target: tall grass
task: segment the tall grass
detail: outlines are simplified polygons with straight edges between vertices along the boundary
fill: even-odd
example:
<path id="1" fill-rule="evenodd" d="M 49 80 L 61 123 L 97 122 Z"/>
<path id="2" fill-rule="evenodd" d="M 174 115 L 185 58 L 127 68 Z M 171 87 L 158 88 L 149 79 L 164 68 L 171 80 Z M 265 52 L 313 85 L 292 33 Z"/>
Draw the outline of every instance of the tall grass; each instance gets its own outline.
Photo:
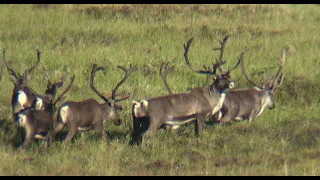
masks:
<path id="1" fill-rule="evenodd" d="M 31 87 L 38 92 L 45 92 L 46 82 L 43 74 L 45 65 L 52 80 L 56 82 L 63 72 L 66 64 L 70 72 L 76 74 L 76 80 L 66 100 L 83 100 L 89 98 L 94 98 L 102 102 L 92 91 L 89 86 L 89 75 L 93 62 L 103 66 L 107 69 L 107 75 L 97 74 L 96 86 L 105 95 L 110 94 L 112 89 L 123 76 L 123 72 L 115 67 L 118 65 L 127 66 L 131 63 L 138 68 L 120 88 L 119 91 L 125 90 L 131 93 L 131 99 L 120 103 L 124 109 L 120 114 L 123 124 L 117 128 L 106 121 L 105 126 L 114 136 L 108 143 L 102 141 L 98 133 L 88 131 L 85 139 L 77 136 L 71 146 L 65 146 L 63 142 L 57 140 L 51 148 L 46 150 L 40 140 L 34 142 L 27 152 L 17 151 L 11 144 L 16 131 L 11 121 L 11 109 L 10 104 L 13 84 L 9 79 L 8 73 L 4 70 L 0 90 L 0 158 L 0 175 L 316 175 L 320 175 L 319 146 L 320 125 L 319 120 L 320 106 L 318 78 L 320 74 L 319 47 L 320 43 L 319 24 L 320 7 L 316 5 L 155 5 L 104 5 L 0 5 L 0 46 L 7 49 L 7 59 L 12 67 L 20 72 L 36 62 L 36 48 L 41 50 L 41 64 L 32 74 Z M 225 35 L 232 35 L 227 43 L 224 56 L 227 61 L 224 70 L 235 64 L 243 48 L 248 47 L 245 59 L 247 70 L 255 81 L 262 83 L 276 73 L 278 60 L 282 49 L 287 51 L 285 70 L 285 80 L 282 87 L 276 94 L 276 107 L 273 111 L 266 110 L 251 127 L 246 121 L 231 124 L 224 127 L 213 125 L 206 126 L 203 137 L 195 137 L 193 124 L 172 132 L 158 130 L 153 146 L 147 149 L 128 145 L 132 129 L 131 100 L 148 98 L 168 93 L 159 75 L 160 62 L 169 61 L 175 66 L 174 72 L 169 75 L 168 81 L 174 92 L 185 92 L 188 88 L 201 86 L 205 81 L 205 77 L 191 72 L 185 64 L 183 56 L 183 44 L 192 36 L 196 37 L 190 48 L 189 57 L 195 67 L 210 63 L 218 56 L 218 52 L 211 51 Z M 240 68 L 233 71 L 232 76 L 238 83 L 239 88 L 250 86 L 243 77 Z"/>

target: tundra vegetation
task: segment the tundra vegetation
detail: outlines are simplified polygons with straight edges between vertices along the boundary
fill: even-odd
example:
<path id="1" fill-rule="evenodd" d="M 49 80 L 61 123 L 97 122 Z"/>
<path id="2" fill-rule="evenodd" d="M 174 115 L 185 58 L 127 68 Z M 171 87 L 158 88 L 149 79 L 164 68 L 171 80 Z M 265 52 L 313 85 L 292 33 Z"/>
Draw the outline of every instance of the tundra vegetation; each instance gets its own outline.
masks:
<path id="1" fill-rule="evenodd" d="M 58 103 L 57 107 L 67 101 L 81 101 L 91 98 L 103 103 L 90 88 L 90 76 L 91 68 L 94 63 L 105 68 L 107 75 L 96 73 L 95 86 L 104 97 L 111 97 L 110 92 L 123 77 L 123 73 L 117 66 L 127 67 L 131 64 L 138 68 L 121 87 L 121 91 L 130 93 L 130 98 L 121 102 L 122 110 L 119 114 L 121 121 L 121 126 L 114 126 L 108 120 L 104 124 L 110 134 L 107 142 L 102 140 L 100 132 L 88 131 L 84 137 L 77 133 L 69 146 L 63 141 L 67 133 L 67 128 L 57 135 L 50 148 L 46 148 L 42 140 L 34 140 L 26 151 L 19 151 L 16 147 L 24 140 L 16 137 L 17 129 L 12 120 L 11 98 L 14 87 L 6 68 L 3 69 L 0 90 L 0 175 L 316 175 L 320 175 L 320 120 L 320 84 L 317 79 L 320 75 L 320 35 L 319 28 L 320 6 L 315 5 L 128 5 L 11 5 L 0 5 L 0 48 L 6 48 L 6 62 L 17 72 L 21 73 L 34 65 L 36 48 L 41 52 L 41 60 L 39 66 L 32 71 L 28 85 L 37 92 L 44 94 L 47 84 L 45 73 L 47 69 L 51 81 L 56 83 L 64 74 L 66 65 L 69 72 L 77 77 L 64 101 Z M 145 148 L 129 144 L 132 131 L 131 109 L 133 100 L 139 100 L 169 94 L 158 71 L 162 62 L 169 61 L 175 67 L 167 81 L 174 93 L 185 92 L 189 89 L 202 86 L 207 77 L 190 71 L 185 62 L 183 45 L 189 38 L 194 37 L 192 48 L 188 55 L 195 67 L 209 65 L 220 53 L 212 50 L 225 35 L 230 35 L 223 57 L 227 62 L 224 67 L 233 67 L 244 47 L 248 48 L 245 55 L 246 69 L 250 78 L 258 84 L 263 84 L 276 74 L 282 49 L 286 50 L 285 75 L 284 80 L 274 97 L 276 106 L 272 111 L 267 109 L 251 125 L 247 120 L 236 122 L 222 126 L 207 119 L 202 136 L 198 137 L 194 136 L 194 126 L 182 126 L 170 132 L 162 129 L 158 130 L 152 140 L 152 146 Z M 241 68 L 236 68 L 230 75 L 236 82 L 235 88 L 253 87 L 242 75 Z"/>

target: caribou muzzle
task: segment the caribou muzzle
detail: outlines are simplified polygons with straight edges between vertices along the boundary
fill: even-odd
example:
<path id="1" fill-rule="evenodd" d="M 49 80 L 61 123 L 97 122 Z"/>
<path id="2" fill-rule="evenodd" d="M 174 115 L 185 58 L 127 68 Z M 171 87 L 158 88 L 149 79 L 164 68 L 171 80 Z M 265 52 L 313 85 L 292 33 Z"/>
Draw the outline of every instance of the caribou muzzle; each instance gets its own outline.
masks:
<path id="1" fill-rule="evenodd" d="M 275 104 L 274 103 L 267 108 L 271 110 L 275 108 Z"/>

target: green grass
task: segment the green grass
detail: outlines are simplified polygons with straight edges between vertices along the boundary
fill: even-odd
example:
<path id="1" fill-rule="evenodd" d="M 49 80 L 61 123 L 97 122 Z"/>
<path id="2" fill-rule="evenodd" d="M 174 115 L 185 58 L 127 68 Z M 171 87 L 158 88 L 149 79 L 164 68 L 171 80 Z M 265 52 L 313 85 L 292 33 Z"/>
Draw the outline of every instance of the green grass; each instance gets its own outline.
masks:
<path id="1" fill-rule="evenodd" d="M 131 99 L 119 103 L 125 108 L 120 114 L 122 121 L 121 127 L 106 121 L 105 126 L 115 137 L 107 142 L 102 142 L 100 134 L 88 131 L 84 140 L 78 134 L 71 146 L 67 146 L 61 141 L 56 141 L 51 148 L 46 150 L 40 141 L 35 141 L 26 152 L 17 151 L 11 144 L 16 131 L 11 121 L 11 109 L 10 104 L 13 84 L 9 79 L 8 73 L 4 70 L 0 90 L 0 158 L 0 175 L 245 175 L 320 175 L 319 146 L 320 127 L 319 120 L 320 108 L 319 69 L 320 37 L 319 28 L 320 6 L 316 5 L 0 5 L 0 46 L 7 49 L 7 59 L 15 70 L 22 72 L 36 62 L 36 48 L 41 49 L 41 64 L 32 74 L 30 86 L 38 92 L 44 92 L 46 85 L 42 67 L 46 66 L 53 82 L 57 81 L 64 72 L 63 66 L 67 65 L 70 72 L 76 75 L 76 80 L 66 100 L 83 100 L 89 98 L 94 98 L 102 102 L 89 87 L 89 76 L 93 62 L 103 66 L 107 69 L 107 75 L 97 74 L 95 86 L 104 94 L 110 94 L 112 89 L 125 74 L 115 66 L 121 65 L 127 67 L 131 63 L 138 68 L 120 88 L 119 91 L 125 90 L 131 93 Z M 285 81 L 276 95 L 276 108 L 271 111 L 266 109 L 251 127 L 247 121 L 235 122 L 224 127 L 207 125 L 202 137 L 195 137 L 193 125 L 171 132 L 159 130 L 153 140 L 153 146 L 146 149 L 128 145 L 132 129 L 131 100 L 144 99 L 168 93 L 159 75 L 160 62 L 169 61 L 175 66 L 175 70 L 167 77 L 173 92 L 185 92 L 188 88 L 201 86 L 205 81 L 205 76 L 193 73 L 186 66 L 183 55 L 183 44 L 192 36 L 196 37 L 190 48 L 189 57 L 195 67 L 210 63 L 218 56 L 218 52 L 212 52 L 212 48 L 219 45 L 218 40 L 229 34 L 231 36 L 227 43 L 224 56 L 227 61 L 224 70 L 234 65 L 244 47 L 249 47 L 245 59 L 247 70 L 252 78 L 258 82 L 264 81 L 276 73 L 278 61 L 283 47 L 287 52 L 285 70 Z M 250 87 L 238 68 L 232 72 L 232 78 L 239 83 L 238 87 Z"/>

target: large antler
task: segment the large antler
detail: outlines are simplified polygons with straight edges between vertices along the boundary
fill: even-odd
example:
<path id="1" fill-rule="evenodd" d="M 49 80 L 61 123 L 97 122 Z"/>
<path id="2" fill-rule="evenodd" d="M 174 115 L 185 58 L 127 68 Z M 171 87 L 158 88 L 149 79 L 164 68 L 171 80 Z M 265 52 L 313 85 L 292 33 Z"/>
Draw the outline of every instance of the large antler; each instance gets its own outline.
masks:
<path id="1" fill-rule="evenodd" d="M 174 66 L 173 66 L 168 65 L 170 64 L 169 62 L 165 62 L 161 64 L 160 69 L 160 74 L 163 80 L 166 87 L 170 94 L 174 94 L 173 93 L 167 82 L 167 77 L 168 73 L 172 72 L 174 68 Z M 163 69 L 164 67 L 164 71 Z"/>
<path id="2" fill-rule="evenodd" d="M 0 82 L 2 80 L 2 76 L 4 67 L 4 62 L 1 62 L 1 67 L 0 78 Z"/>
<path id="3" fill-rule="evenodd" d="M 102 99 L 107 103 L 110 103 L 110 101 L 100 93 L 98 91 L 95 87 L 94 84 L 94 79 L 96 71 L 98 71 L 102 70 L 105 75 L 106 75 L 106 73 L 105 68 L 101 67 L 97 67 L 97 64 L 93 64 L 92 73 L 91 71 L 90 85 L 91 89 Z"/>
<path id="4" fill-rule="evenodd" d="M 203 85 L 202 87 L 205 87 L 209 85 L 211 79 L 209 74 L 207 74 L 206 77 L 206 81 Z M 203 65 L 203 67 L 206 71 L 210 71 L 210 67 L 205 65 Z"/>
<path id="5" fill-rule="evenodd" d="M 220 54 L 219 59 L 216 59 L 216 63 L 218 64 L 222 64 L 221 65 L 226 63 L 227 62 L 222 60 L 224 51 L 225 45 L 229 37 L 229 35 L 227 35 L 223 40 L 222 42 L 220 41 L 219 40 L 220 46 L 219 48 L 213 48 L 213 50 L 220 50 Z M 216 67 L 219 69 L 220 73 L 222 73 L 222 68 L 221 70 L 220 66 Z"/>
<path id="6" fill-rule="evenodd" d="M 52 84 L 50 80 L 50 77 L 47 70 L 46 66 L 44 66 L 45 78 L 47 80 L 48 84 L 47 83 L 47 88 L 50 88 Z"/>
<path id="7" fill-rule="evenodd" d="M 16 73 L 9 65 L 6 60 L 5 55 L 6 51 L 4 47 L 3 50 L 3 61 L 5 65 L 7 68 L 9 74 L 14 76 L 17 80 L 17 78 L 22 78 L 26 80 L 27 80 L 27 76 L 39 65 L 40 59 L 40 52 L 37 48 L 37 60 L 36 64 L 29 69 L 25 70 L 25 71 L 22 76 L 20 73 Z"/>
<path id="8" fill-rule="evenodd" d="M 271 89 L 274 91 L 281 86 L 281 85 L 283 81 L 284 75 L 284 71 L 285 55 L 285 50 L 283 50 L 282 53 L 282 57 L 280 58 L 279 69 L 272 83 Z"/>
<path id="9" fill-rule="evenodd" d="M 123 70 L 124 72 L 125 70 L 125 75 L 122 80 L 118 83 L 112 91 L 112 100 L 116 102 L 118 102 L 129 98 L 131 96 L 129 95 L 128 95 L 122 98 L 115 100 L 116 94 L 117 89 L 125 82 L 131 73 L 137 69 L 137 68 L 132 66 L 132 65 L 131 63 L 129 69 L 127 69 L 121 66 L 117 66 L 117 68 L 119 68 Z"/>
<path id="10" fill-rule="evenodd" d="M 65 96 L 64 96 L 71 88 L 72 85 L 75 79 L 75 75 L 73 75 L 71 79 L 71 81 L 67 88 L 61 93 L 63 94 L 60 94 L 58 98 L 55 100 L 53 104 L 55 104 L 60 101 L 61 101 L 67 97 Z"/>
<path id="11" fill-rule="evenodd" d="M 20 78 L 19 77 L 15 71 L 10 67 L 6 60 L 6 51 L 4 47 L 3 49 L 3 61 L 7 69 L 8 73 L 16 78 Z"/>
<path id="12" fill-rule="evenodd" d="M 67 70 L 66 74 L 61 77 L 60 81 L 59 81 L 55 83 L 58 87 L 59 89 L 62 85 L 63 87 L 63 85 L 69 74 L 69 73 Z M 65 66 L 64 69 L 67 69 L 67 66 Z"/>
<path id="13" fill-rule="evenodd" d="M 213 62 L 213 70 L 207 70 L 211 68 L 205 68 L 205 70 L 202 70 L 194 68 L 190 63 L 188 56 L 188 53 L 190 45 L 192 42 L 194 38 L 194 37 L 190 39 L 187 42 L 187 44 L 184 44 L 184 50 L 185 48 L 184 55 L 184 56 L 186 63 L 191 70 L 198 73 L 202 74 L 206 74 L 215 75 L 216 73 L 216 69 L 220 67 L 222 65 L 226 63 L 226 61 L 223 61 L 225 62 L 219 60 L 219 63 L 217 59 L 215 65 Z M 224 43 L 226 42 L 223 42 L 223 45 L 222 50 L 224 47 Z M 220 56 L 222 59 L 222 54 Z M 223 53 L 223 50 L 222 51 Z"/>
<path id="14" fill-rule="evenodd" d="M 0 82 L 2 80 L 2 76 L 3 68 L 3 63 L 1 66 L 0 78 Z"/>
<path id="15" fill-rule="evenodd" d="M 225 73 L 223 74 L 230 74 L 231 72 L 232 71 L 240 64 L 243 59 L 243 57 L 246 51 L 247 51 L 247 47 L 245 47 L 241 54 L 240 55 L 240 56 L 236 64 L 230 69 L 227 69 L 229 70 Z"/>
<path id="16" fill-rule="evenodd" d="M 249 78 L 247 73 L 246 72 L 243 59 L 244 54 L 246 50 L 246 47 L 245 50 L 241 53 L 240 57 L 240 61 L 242 72 L 247 81 L 253 85 L 259 88 L 259 89 L 263 89 L 262 87 L 258 85 Z"/>
<path id="17" fill-rule="evenodd" d="M 54 83 L 53 85 L 50 81 L 50 78 L 46 68 L 45 67 L 45 71 L 47 82 L 48 80 L 47 88 L 45 92 L 46 95 L 51 96 L 52 99 L 54 99 L 56 95 L 57 90 L 62 87 L 66 79 L 69 74 L 69 73 L 70 72 L 66 71 L 65 75 L 63 75 L 59 81 Z M 66 69 L 67 69 L 66 65 L 65 68 Z"/>
<path id="18" fill-rule="evenodd" d="M 36 48 L 37 54 L 37 61 L 35 65 L 30 68 L 24 71 L 26 72 L 23 73 L 23 77 L 26 79 L 29 74 L 38 66 L 40 62 L 40 58 L 41 52 L 37 49 Z"/>

